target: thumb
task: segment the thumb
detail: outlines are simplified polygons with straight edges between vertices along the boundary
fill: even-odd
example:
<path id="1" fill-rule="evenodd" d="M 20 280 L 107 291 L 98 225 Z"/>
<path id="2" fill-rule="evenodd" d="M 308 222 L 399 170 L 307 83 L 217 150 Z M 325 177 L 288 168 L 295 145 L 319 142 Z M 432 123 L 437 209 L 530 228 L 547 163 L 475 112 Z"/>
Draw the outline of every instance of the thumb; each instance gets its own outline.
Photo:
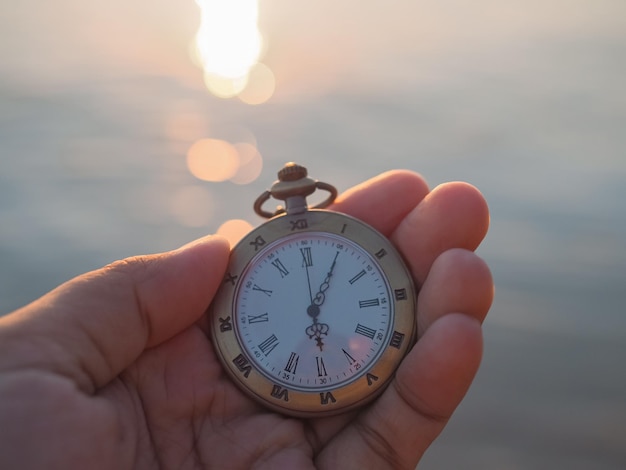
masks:
<path id="1" fill-rule="evenodd" d="M 66 283 L 29 305 L 0 320 L 0 370 L 28 367 L 47 370 L 64 375 L 75 381 L 80 388 L 89 393 L 107 383 L 129 365 L 147 348 L 161 343 L 190 326 L 203 315 L 223 278 L 229 251 L 228 242 L 221 237 L 209 236 L 174 251 L 160 254 L 129 258 L 80 276 Z"/>

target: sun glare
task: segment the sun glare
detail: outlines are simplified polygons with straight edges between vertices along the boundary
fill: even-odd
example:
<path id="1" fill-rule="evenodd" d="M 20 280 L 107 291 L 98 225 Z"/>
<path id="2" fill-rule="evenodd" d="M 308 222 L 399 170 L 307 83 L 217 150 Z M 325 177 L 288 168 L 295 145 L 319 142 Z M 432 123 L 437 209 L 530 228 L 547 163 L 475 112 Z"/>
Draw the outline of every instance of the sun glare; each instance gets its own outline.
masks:
<path id="1" fill-rule="evenodd" d="M 249 91 L 241 101 L 250 104 L 259 104 L 268 100 L 274 91 L 274 79 L 270 69 L 265 66 L 261 78 L 255 78 L 253 71 L 258 69 L 263 42 L 258 26 L 258 0 L 196 0 L 201 12 L 201 23 L 195 39 L 195 52 L 197 60 L 204 71 L 204 79 L 206 87 L 215 95 L 222 98 L 238 96 L 248 88 L 255 90 L 251 99 Z"/>

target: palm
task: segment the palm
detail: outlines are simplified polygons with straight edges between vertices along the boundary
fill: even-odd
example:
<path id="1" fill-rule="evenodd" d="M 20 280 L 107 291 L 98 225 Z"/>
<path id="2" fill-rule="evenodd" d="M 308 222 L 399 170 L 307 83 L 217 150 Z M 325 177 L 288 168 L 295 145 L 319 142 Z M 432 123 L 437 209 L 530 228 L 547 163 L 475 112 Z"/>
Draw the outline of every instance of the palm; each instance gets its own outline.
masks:
<path id="1" fill-rule="evenodd" d="M 143 446 L 138 450 L 136 459 L 151 469 L 155 460 L 167 468 L 192 468 L 201 463 L 209 468 L 313 468 L 313 459 L 331 438 L 346 425 L 354 414 L 315 420 L 292 419 L 265 410 L 247 397 L 226 377 L 204 331 L 195 325 L 173 340 L 146 352 L 115 382 L 102 392 L 102 396 L 112 399 L 113 404 L 122 404 L 124 409 L 115 411 L 117 416 L 126 417 L 123 426 L 136 434 Z M 176 441 L 176 446 L 167 445 Z"/>
<path id="2" fill-rule="evenodd" d="M 137 460 L 152 469 L 155 459 L 166 468 L 195 468 L 203 466 L 210 468 L 262 468 L 280 464 L 277 468 L 304 468 L 304 462 L 311 464 L 312 450 L 306 439 L 304 423 L 264 411 L 242 394 L 224 374 L 205 334 L 199 327 L 194 326 L 172 340 L 145 353 L 119 380 L 124 384 L 114 383 L 104 395 L 129 394 L 124 412 L 118 414 L 129 418 L 125 426 L 142 435 L 143 446 L 138 451 Z M 119 396 L 114 399 L 119 404 Z"/>
<path id="3" fill-rule="evenodd" d="M 210 239 L 176 252 L 129 260 L 75 279 L 3 322 L 0 318 L 0 422 L 16 422 L 14 427 L 0 427 L 0 444 L 10 451 L 0 453 L 0 466 L 28 468 L 235 468 L 412 468 L 443 427 L 470 384 L 481 358 L 480 324 L 490 305 L 493 285 L 487 267 L 472 252 L 485 234 L 488 217 L 482 196 L 465 185 L 449 185 L 429 193 L 424 183 L 414 173 L 388 173 L 345 195 L 335 208 L 367 221 L 391 238 L 406 258 L 420 291 L 418 302 L 418 342 L 401 365 L 388 389 L 371 405 L 359 411 L 331 418 L 304 420 L 284 417 L 262 408 L 237 389 L 222 370 L 210 343 L 204 310 L 222 279 L 227 257 L 226 246 Z M 23 347 L 30 342 L 38 347 Z"/>

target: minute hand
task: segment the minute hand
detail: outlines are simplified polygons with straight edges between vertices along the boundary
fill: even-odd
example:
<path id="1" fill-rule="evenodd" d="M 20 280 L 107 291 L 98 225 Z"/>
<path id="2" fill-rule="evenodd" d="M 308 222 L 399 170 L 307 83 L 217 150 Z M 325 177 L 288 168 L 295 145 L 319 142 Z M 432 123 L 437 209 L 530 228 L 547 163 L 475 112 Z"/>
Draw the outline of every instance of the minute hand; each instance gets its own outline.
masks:
<path id="1" fill-rule="evenodd" d="M 339 256 L 339 252 L 337 252 L 328 272 L 317 293 L 313 298 L 311 302 L 311 305 L 307 311 L 314 319 L 319 313 L 319 307 L 323 304 L 326 299 L 326 292 L 330 286 L 330 279 L 332 276 L 335 269 L 335 265 L 337 264 L 337 257 Z"/>
<path id="2" fill-rule="evenodd" d="M 325 299 L 325 292 L 329 287 L 329 283 L 332 276 L 339 252 L 337 252 L 328 272 L 326 277 L 320 287 L 318 292 L 312 300 L 311 304 L 307 309 L 308 315 L 312 318 L 313 322 L 305 331 L 309 338 L 315 338 L 316 344 L 322 352 L 324 344 L 322 338 L 322 336 L 328 335 L 329 327 L 326 323 L 319 323 L 317 319 L 320 313 L 320 305 L 322 305 Z"/>

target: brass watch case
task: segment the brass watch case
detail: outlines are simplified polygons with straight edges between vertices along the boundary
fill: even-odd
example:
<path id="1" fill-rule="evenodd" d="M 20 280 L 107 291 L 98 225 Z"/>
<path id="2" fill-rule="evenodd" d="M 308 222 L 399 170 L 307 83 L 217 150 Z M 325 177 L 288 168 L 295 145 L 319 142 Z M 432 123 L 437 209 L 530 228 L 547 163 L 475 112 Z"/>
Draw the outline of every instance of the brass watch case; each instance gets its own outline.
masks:
<path id="1" fill-rule="evenodd" d="M 249 233 L 233 248 L 225 278 L 209 310 L 211 326 L 211 337 L 216 352 L 226 371 L 243 392 L 268 408 L 287 415 L 304 418 L 328 416 L 344 412 L 366 404 L 379 395 L 392 379 L 397 368 L 414 343 L 416 332 L 416 294 L 411 275 L 401 256 L 386 237 L 365 223 L 344 214 L 325 210 L 311 209 L 302 213 L 278 215 Z M 365 368 L 355 380 L 324 392 L 313 390 L 309 392 L 289 388 L 283 384 L 275 383 L 259 370 L 255 358 L 249 356 L 238 338 L 235 315 L 236 296 L 239 290 L 239 282 L 248 265 L 263 248 L 284 237 L 299 232 L 324 232 L 345 238 L 363 248 L 379 266 L 389 285 L 393 316 L 390 326 L 389 341 L 376 362 Z"/>

